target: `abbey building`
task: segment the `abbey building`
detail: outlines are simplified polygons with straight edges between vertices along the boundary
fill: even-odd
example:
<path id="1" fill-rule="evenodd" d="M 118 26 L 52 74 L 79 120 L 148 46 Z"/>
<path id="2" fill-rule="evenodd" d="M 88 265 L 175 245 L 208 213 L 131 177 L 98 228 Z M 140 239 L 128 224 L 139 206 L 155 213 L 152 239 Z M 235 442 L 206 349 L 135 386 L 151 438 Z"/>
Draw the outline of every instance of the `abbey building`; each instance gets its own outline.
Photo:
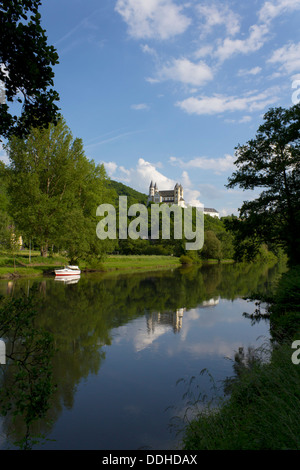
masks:
<path id="1" fill-rule="evenodd" d="M 176 183 L 174 189 L 166 190 L 159 190 L 156 182 L 153 186 L 152 180 L 149 187 L 148 204 L 151 202 L 161 204 L 159 203 L 175 204 L 182 207 L 185 207 L 184 194 L 183 188 L 181 184 Z M 211 208 L 204 208 L 204 213 L 214 217 L 219 217 L 219 213 L 215 209 Z"/>
<path id="2" fill-rule="evenodd" d="M 159 190 L 157 184 L 153 185 L 153 182 L 151 181 L 149 189 L 148 204 L 149 202 L 160 203 L 164 203 L 175 204 L 184 207 L 183 188 L 181 184 L 176 183 L 176 184 L 173 190 Z"/>

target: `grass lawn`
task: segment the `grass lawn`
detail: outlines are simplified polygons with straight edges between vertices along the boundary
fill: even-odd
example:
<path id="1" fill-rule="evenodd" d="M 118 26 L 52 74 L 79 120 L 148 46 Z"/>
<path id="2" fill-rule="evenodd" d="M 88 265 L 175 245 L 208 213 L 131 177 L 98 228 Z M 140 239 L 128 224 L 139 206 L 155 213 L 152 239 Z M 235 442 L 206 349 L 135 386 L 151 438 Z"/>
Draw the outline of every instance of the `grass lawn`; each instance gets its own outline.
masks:
<path id="1" fill-rule="evenodd" d="M 20 277 L 31 276 L 39 276 L 45 273 L 49 273 L 58 267 L 62 267 L 68 264 L 68 260 L 64 257 L 56 254 L 53 256 L 45 258 L 41 257 L 39 252 L 30 252 L 25 250 L 17 254 L 14 260 L 12 255 L 5 253 L 0 254 L 0 278 Z M 98 271 L 114 271 L 138 269 L 149 270 L 180 266 L 179 258 L 171 256 L 139 255 L 109 255 L 102 263 L 95 267 L 84 262 L 78 264 L 83 271 L 87 270 Z"/>
<path id="2" fill-rule="evenodd" d="M 142 255 L 111 255 L 102 263 L 105 269 L 117 269 L 144 268 L 148 267 L 151 268 L 172 267 L 172 266 L 176 267 L 180 266 L 179 258 L 173 256 L 169 256 L 149 255 L 150 256 Z"/>

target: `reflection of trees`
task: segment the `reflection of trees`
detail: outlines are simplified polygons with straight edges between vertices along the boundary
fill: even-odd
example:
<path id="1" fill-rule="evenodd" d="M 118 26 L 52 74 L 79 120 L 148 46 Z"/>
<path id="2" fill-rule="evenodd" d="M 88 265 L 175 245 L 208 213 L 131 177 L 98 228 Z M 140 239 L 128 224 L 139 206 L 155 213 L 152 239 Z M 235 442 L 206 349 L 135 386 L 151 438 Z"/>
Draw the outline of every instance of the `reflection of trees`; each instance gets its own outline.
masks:
<path id="1" fill-rule="evenodd" d="M 105 357 L 104 346 L 112 344 L 111 330 L 124 325 L 147 312 L 151 315 L 156 312 L 161 312 L 161 315 L 172 315 L 172 321 L 176 311 L 181 308 L 190 309 L 195 308 L 212 298 L 223 298 L 232 299 L 248 295 L 253 291 L 264 290 L 268 280 L 276 279 L 277 273 L 276 268 L 269 269 L 264 266 L 246 265 L 213 265 L 200 268 L 195 266 L 160 272 L 111 275 L 97 274 L 82 276 L 77 284 L 64 285 L 45 278 L 42 283 L 37 282 L 38 288 L 36 295 L 39 306 L 37 321 L 39 327 L 53 335 L 56 352 L 53 359 L 53 367 L 54 383 L 58 385 L 47 418 L 55 422 L 63 407 L 72 408 L 76 388 L 80 382 L 90 374 L 98 374 Z M 14 296 L 24 283 L 28 289 L 27 281 L 18 280 L 15 284 L 13 291 Z M 38 430 L 45 431 L 43 426 Z"/>
<path id="2" fill-rule="evenodd" d="M 21 449 L 29 449 L 37 438 L 34 428 L 34 423 L 45 417 L 46 413 L 50 407 L 50 401 L 53 391 L 51 358 L 53 351 L 53 340 L 49 333 L 36 327 L 35 320 L 36 314 L 32 298 L 19 296 L 15 298 L 2 299 L 0 310 L 0 336 L 6 340 L 6 353 L 5 364 L 0 367 L 0 413 L 5 417 L 4 426 L 6 431 Z"/>

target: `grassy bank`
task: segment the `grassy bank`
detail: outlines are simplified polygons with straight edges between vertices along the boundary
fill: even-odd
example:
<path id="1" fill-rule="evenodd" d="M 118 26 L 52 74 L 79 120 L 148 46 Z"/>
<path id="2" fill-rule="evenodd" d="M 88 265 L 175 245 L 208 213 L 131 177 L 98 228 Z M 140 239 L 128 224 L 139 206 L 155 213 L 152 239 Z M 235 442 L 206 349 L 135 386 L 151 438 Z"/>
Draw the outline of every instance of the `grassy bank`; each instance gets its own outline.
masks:
<path id="1" fill-rule="evenodd" d="M 272 335 L 274 340 L 268 347 L 245 354 L 240 351 L 236 356 L 234 365 L 235 375 L 224 383 L 224 387 L 216 393 L 212 400 L 204 404 L 199 402 L 194 403 L 194 413 L 193 418 L 187 425 L 184 431 L 183 446 L 184 450 L 263 450 L 300 449 L 300 426 L 299 422 L 300 404 L 300 364 L 293 364 L 292 357 L 294 351 L 291 347 L 293 340 L 300 339 L 300 266 L 284 274 L 280 280 L 274 296 L 270 301 L 268 310 Z"/>
<path id="2" fill-rule="evenodd" d="M 141 269 L 145 268 L 156 269 L 167 267 L 176 267 L 180 266 L 179 258 L 172 256 L 148 255 L 150 256 L 142 255 L 111 255 L 102 262 L 104 270 L 127 270 L 141 268 Z"/>
<path id="3" fill-rule="evenodd" d="M 57 268 L 62 267 L 68 264 L 68 260 L 64 257 L 56 254 L 45 258 L 41 257 L 38 252 L 34 252 L 29 255 L 28 251 L 23 251 L 14 258 L 6 254 L 0 255 L 0 278 L 7 278 L 33 276 L 40 276 L 46 273 L 49 274 Z M 180 266 L 179 258 L 172 256 L 159 256 L 153 255 L 149 256 L 121 255 L 112 255 L 105 258 L 103 262 L 99 263 L 93 262 L 82 262 L 78 264 L 83 271 L 98 271 L 103 272 L 116 270 L 117 271 L 139 270 L 142 269 L 150 270 L 176 267 Z"/>

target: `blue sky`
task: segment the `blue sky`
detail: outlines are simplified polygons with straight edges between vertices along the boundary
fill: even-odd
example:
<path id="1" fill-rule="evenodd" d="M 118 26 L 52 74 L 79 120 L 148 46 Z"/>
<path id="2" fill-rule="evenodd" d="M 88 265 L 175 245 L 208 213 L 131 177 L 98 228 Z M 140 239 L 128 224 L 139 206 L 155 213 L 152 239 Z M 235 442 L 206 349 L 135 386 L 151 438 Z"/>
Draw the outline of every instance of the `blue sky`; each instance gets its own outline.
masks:
<path id="1" fill-rule="evenodd" d="M 74 136 L 82 138 L 87 157 L 98 163 L 104 163 L 110 177 L 147 194 L 150 181 L 157 182 L 159 189 L 170 189 L 177 181 L 183 185 L 186 203 L 196 204 L 198 200 L 206 207 L 213 207 L 223 215 L 236 213 L 243 201 L 255 197 L 255 192 L 243 192 L 238 188 L 229 191 L 224 186 L 234 170 L 234 147 L 253 138 L 265 112 L 271 107 L 292 105 L 300 88 L 300 0 L 239 1 L 159 0 L 53 0 L 43 2 L 41 9 L 42 23 L 47 32 L 49 43 L 55 45 L 61 62 L 55 68 L 55 88 L 59 93 L 61 111 Z"/>

